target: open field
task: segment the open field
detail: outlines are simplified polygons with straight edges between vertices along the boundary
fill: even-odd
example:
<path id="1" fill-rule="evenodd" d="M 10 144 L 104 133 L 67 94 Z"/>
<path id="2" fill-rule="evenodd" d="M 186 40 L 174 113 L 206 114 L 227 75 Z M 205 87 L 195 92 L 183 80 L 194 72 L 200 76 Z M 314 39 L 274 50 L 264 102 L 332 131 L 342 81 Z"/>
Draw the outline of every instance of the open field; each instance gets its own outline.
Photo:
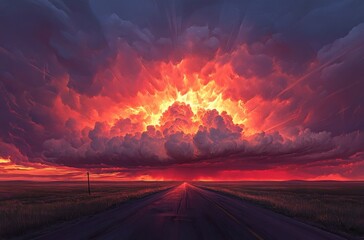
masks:
<path id="1" fill-rule="evenodd" d="M 18 235 L 84 216 L 92 215 L 131 199 L 139 198 L 155 192 L 167 189 L 178 184 L 177 182 L 95 182 L 91 183 L 92 195 L 87 194 L 87 184 L 83 182 L 20 182 L 0 182 L 0 239 Z M 232 195 L 272 210 L 330 231 L 351 236 L 364 236 L 364 186 L 364 182 L 314 182 L 292 181 L 290 182 L 194 182 L 193 185 Z M 203 191 L 189 186 L 190 196 L 195 196 L 199 203 L 199 195 L 194 194 Z M 246 208 L 241 214 L 232 209 L 230 214 L 235 214 L 237 219 L 246 215 Z M 163 199 L 170 201 L 177 198 L 172 197 Z M 228 209 L 232 203 L 228 202 L 225 209 Z M 251 210 L 253 216 L 259 214 Z M 205 206 L 209 201 L 200 203 Z M 150 205 L 154 208 L 159 206 Z"/>
<path id="2" fill-rule="evenodd" d="M 364 236 L 364 182 L 313 182 L 292 181 L 288 182 L 202 182 L 194 183 L 198 186 L 225 193 L 257 204 L 275 211 L 325 229 L 332 232 L 348 234 L 352 236 Z"/>
<path id="3" fill-rule="evenodd" d="M 13 182 L 0 182 L 0 239 L 11 236 L 19 235 L 31 230 L 35 230 L 53 224 L 97 213 L 130 199 L 140 198 L 149 194 L 169 188 L 177 184 L 172 182 L 95 182 L 91 183 L 92 194 L 89 196 L 87 190 L 87 183 L 81 182 L 29 182 L 15 181 Z"/>
<path id="4" fill-rule="evenodd" d="M 112 209 L 93 216 L 62 224 L 58 229 L 51 228 L 46 231 L 33 233 L 29 239 L 46 240 L 55 240 L 104 239 L 143 240 L 147 239 L 170 240 L 200 240 L 204 239 L 211 240 L 239 239 L 250 240 L 276 239 L 301 240 L 343 240 L 347 239 L 282 215 L 220 192 L 211 191 L 198 187 L 191 183 L 184 182 L 176 187 L 146 197 L 136 201 L 129 201 Z"/>

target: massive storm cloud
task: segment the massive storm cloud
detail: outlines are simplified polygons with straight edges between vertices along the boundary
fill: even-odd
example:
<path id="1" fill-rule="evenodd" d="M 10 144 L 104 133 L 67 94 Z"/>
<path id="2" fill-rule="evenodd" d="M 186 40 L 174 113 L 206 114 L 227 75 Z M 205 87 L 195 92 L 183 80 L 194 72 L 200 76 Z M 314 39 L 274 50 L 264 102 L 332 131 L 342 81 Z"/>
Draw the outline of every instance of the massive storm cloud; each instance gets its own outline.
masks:
<path id="1" fill-rule="evenodd" d="M 88 169 L 100 173 L 114 173 L 126 176 L 148 175 L 153 176 L 215 177 L 239 179 L 239 174 L 258 173 L 271 174 L 273 178 L 319 178 L 359 179 L 364 174 L 364 57 L 364 1 L 356 1 L 300 1 L 168 0 L 104 1 L 21 0 L 0 2 L 0 156 L 4 165 L 63 168 Z M 0 172 L 9 176 L 13 173 L 4 168 Z"/>

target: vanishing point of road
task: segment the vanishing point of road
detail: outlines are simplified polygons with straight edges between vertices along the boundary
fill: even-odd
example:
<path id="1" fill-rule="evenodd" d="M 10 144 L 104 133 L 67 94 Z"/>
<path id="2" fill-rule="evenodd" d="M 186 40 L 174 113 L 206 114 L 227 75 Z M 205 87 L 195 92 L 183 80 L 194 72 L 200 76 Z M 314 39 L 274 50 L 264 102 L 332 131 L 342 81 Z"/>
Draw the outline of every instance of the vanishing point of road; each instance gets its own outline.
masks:
<path id="1" fill-rule="evenodd" d="M 236 239 L 259 240 L 273 239 L 306 240 L 327 239 L 334 240 L 345 239 L 341 237 L 314 227 L 243 201 L 215 192 L 203 189 L 188 183 L 184 183 L 166 191 L 160 192 L 138 200 L 130 201 L 119 206 L 96 215 L 63 225 L 50 231 L 40 233 L 36 236 L 28 236 L 32 239 L 65 239 L 69 240 L 76 239 L 127 239 L 140 240 L 169 239 L 173 240 L 184 239 L 188 240 L 215 239 Z"/>

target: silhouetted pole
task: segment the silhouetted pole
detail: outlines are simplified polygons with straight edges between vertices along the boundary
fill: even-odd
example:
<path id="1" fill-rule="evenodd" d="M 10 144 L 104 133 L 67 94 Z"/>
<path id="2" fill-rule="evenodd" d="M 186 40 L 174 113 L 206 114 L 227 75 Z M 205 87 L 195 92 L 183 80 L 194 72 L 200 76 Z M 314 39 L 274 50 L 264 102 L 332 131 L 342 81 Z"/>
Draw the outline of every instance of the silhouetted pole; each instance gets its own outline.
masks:
<path id="1" fill-rule="evenodd" d="M 88 192 L 90 196 L 91 194 L 90 185 L 89 172 L 87 172 L 88 188 Z"/>

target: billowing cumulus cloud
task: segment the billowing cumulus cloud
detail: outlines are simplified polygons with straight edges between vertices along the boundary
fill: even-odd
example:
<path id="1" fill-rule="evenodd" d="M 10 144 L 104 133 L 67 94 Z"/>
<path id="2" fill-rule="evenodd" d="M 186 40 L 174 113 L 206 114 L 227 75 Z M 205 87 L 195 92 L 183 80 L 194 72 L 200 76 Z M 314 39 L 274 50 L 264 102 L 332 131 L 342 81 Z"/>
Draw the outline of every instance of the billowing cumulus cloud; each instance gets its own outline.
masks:
<path id="1" fill-rule="evenodd" d="M 10 159 L 14 164 L 92 169 L 99 173 L 114 173 L 123 177 L 148 176 L 175 175 L 212 178 L 216 176 L 225 177 L 230 174 L 235 178 L 240 171 L 277 171 L 285 178 L 294 178 L 293 173 L 299 178 L 319 179 L 328 176 L 339 176 L 345 179 L 358 179 L 363 170 L 364 134 L 363 62 L 364 48 L 364 4 L 361 0 L 337 1 L 242 1 L 225 0 L 199 1 L 86 1 L 43 0 L 39 1 L 4 1 L 0 3 L 0 153 L 1 159 Z"/>

